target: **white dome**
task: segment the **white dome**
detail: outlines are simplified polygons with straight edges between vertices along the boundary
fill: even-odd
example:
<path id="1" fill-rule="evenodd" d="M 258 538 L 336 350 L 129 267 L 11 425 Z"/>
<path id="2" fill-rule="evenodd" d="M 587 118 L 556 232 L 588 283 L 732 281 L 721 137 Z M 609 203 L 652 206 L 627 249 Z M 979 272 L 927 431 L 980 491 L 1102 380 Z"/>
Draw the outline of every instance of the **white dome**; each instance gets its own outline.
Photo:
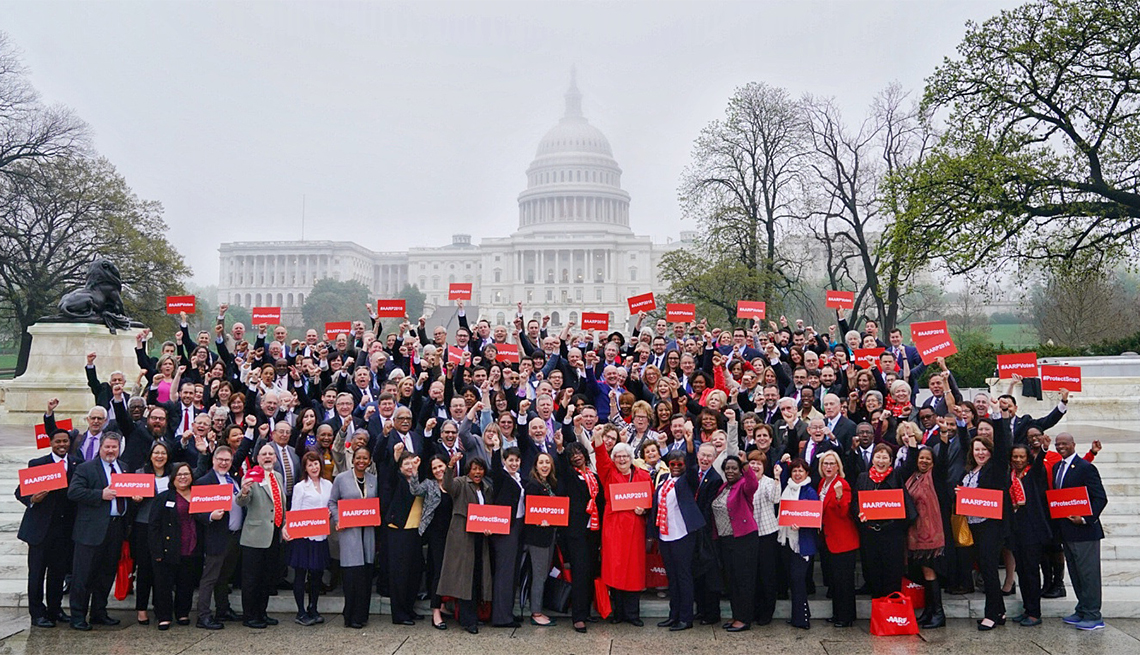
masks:
<path id="1" fill-rule="evenodd" d="M 544 136 L 540 142 L 536 154 L 536 158 L 559 153 L 579 153 L 598 154 L 612 158 L 612 151 L 608 140 L 600 130 L 589 124 L 584 117 L 576 117 L 566 116 Z"/>

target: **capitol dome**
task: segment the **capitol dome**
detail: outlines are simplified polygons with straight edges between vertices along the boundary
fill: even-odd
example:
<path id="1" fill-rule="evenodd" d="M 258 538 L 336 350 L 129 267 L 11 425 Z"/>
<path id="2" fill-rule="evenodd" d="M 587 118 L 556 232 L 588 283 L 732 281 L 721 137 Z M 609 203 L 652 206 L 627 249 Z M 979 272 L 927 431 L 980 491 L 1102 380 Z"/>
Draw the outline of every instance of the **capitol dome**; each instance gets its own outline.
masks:
<path id="1" fill-rule="evenodd" d="M 527 170 L 527 188 L 519 196 L 519 229 L 526 232 L 547 231 L 552 228 L 562 230 L 569 224 L 585 225 L 610 231 L 629 232 L 629 194 L 621 189 L 621 170 L 613 156 L 609 141 L 601 131 L 588 123 L 582 112 L 582 98 L 572 71 L 570 86 L 565 96 L 565 115 L 539 142 L 535 158 Z"/>

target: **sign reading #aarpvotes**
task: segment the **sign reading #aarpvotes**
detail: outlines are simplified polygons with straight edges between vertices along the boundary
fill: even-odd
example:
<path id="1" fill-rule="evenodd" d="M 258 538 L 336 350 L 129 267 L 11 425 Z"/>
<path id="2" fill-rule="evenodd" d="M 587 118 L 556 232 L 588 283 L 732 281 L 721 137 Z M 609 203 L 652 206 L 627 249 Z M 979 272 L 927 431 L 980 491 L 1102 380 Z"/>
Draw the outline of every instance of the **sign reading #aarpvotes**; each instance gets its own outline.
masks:
<path id="1" fill-rule="evenodd" d="M 327 507 L 319 507 L 311 509 L 287 511 L 285 515 L 285 529 L 291 539 L 316 537 L 329 535 L 330 530 L 329 519 L 329 512 Z"/>
<path id="2" fill-rule="evenodd" d="M 449 283 L 448 300 L 471 300 L 473 291 L 473 283 Z"/>
<path id="3" fill-rule="evenodd" d="M 466 531 L 476 533 L 509 534 L 511 518 L 514 508 L 504 505 L 489 505 L 472 503 L 467 506 L 467 514 Z"/>
<path id="4" fill-rule="evenodd" d="M 67 476 L 64 462 L 62 460 L 58 462 L 22 469 L 18 471 L 20 492 L 22 496 L 30 496 L 40 492 L 66 488 L 68 484 Z"/>
<path id="5" fill-rule="evenodd" d="M 190 513 L 207 513 L 218 509 L 226 511 L 231 510 L 233 501 L 233 487 L 228 484 L 220 484 L 216 485 L 195 485 L 191 487 Z"/>
<path id="6" fill-rule="evenodd" d="M 859 511 L 869 520 L 905 519 L 906 513 L 902 489 L 894 489 L 892 490 L 877 490 L 862 491 L 858 494 L 859 506 Z"/>
<path id="7" fill-rule="evenodd" d="M 338 322 L 325 322 L 325 333 L 327 339 L 334 339 L 340 334 L 345 334 L 347 335 L 351 333 L 352 324 L 351 321 L 342 321 Z"/>
<path id="8" fill-rule="evenodd" d="M 999 379 L 1010 379 L 1015 374 L 1025 378 L 1039 377 L 1038 369 L 1037 356 L 1035 352 L 1002 354 L 997 355 L 997 369 Z"/>
<path id="9" fill-rule="evenodd" d="M 668 322 L 690 322 L 695 320 L 695 304 L 687 303 L 670 303 L 666 305 L 666 318 Z"/>
<path id="10" fill-rule="evenodd" d="M 816 500 L 781 500 L 778 521 L 778 525 L 785 526 L 794 526 L 802 528 L 820 528 L 822 521 L 822 501 Z"/>
<path id="11" fill-rule="evenodd" d="M 190 314 L 195 313 L 195 296 L 191 295 L 184 296 L 166 296 L 166 313 L 175 315 L 183 312 Z"/>
<path id="12" fill-rule="evenodd" d="M 609 318 L 607 313 L 595 312 L 583 312 L 581 316 L 581 328 L 584 330 L 609 330 Z"/>
<path id="13" fill-rule="evenodd" d="M 825 307 L 832 308 L 853 309 L 854 305 L 854 293 L 850 292 L 831 290 L 827 290 L 825 298 Z"/>
<path id="14" fill-rule="evenodd" d="M 738 300 L 737 307 L 737 318 L 761 320 L 765 319 L 766 307 L 765 301 L 756 301 Z"/>
<path id="15" fill-rule="evenodd" d="M 1082 383 L 1081 370 L 1079 366 L 1040 365 L 1041 385 L 1043 391 L 1058 391 L 1064 388 L 1071 392 L 1080 392 Z"/>
<path id="16" fill-rule="evenodd" d="M 655 301 L 654 295 L 652 292 L 634 296 L 627 298 L 630 313 L 635 314 L 651 311 L 657 308 Z"/>
<path id="17" fill-rule="evenodd" d="M 525 499 L 526 503 L 525 524 L 540 525 L 545 521 L 549 526 L 567 526 L 569 517 L 569 498 L 565 496 L 541 496 L 528 494 Z"/>
<path id="18" fill-rule="evenodd" d="M 406 299 L 377 299 L 377 318 L 403 318 L 406 314 Z"/>
<path id="19" fill-rule="evenodd" d="M 629 511 L 637 508 L 648 509 L 653 506 L 653 490 L 650 481 L 615 484 L 609 485 L 609 496 L 608 500 L 612 511 Z"/>
<path id="20" fill-rule="evenodd" d="M 496 343 L 495 346 L 497 352 L 496 359 L 502 361 L 513 363 L 520 363 L 520 359 L 519 348 L 517 344 L 505 343 Z"/>
<path id="21" fill-rule="evenodd" d="M 956 491 L 956 504 L 955 513 L 960 515 L 996 519 L 1001 519 L 1003 507 L 1003 491 L 994 489 L 963 487 L 958 487 Z"/>
<path id="22" fill-rule="evenodd" d="M 910 325 L 912 341 L 916 343 L 916 345 L 919 340 L 949 338 L 949 334 L 945 320 L 937 321 L 917 322 Z"/>
<path id="23" fill-rule="evenodd" d="M 338 528 L 371 527 L 381 526 L 381 519 L 379 498 L 360 498 L 356 499 L 340 499 L 337 504 L 338 516 Z"/>
<path id="24" fill-rule="evenodd" d="M 923 363 L 929 365 L 937 361 L 939 357 L 946 358 L 958 352 L 956 346 L 948 334 L 941 337 L 920 339 L 915 341 L 915 346 L 918 350 Z"/>
<path id="25" fill-rule="evenodd" d="M 1051 519 L 1065 519 L 1071 516 L 1092 516 L 1092 510 L 1087 487 L 1073 487 L 1061 489 L 1051 489 L 1046 491 L 1046 495 Z"/>
<path id="26" fill-rule="evenodd" d="M 155 493 L 155 478 L 153 474 L 111 474 L 111 488 L 115 490 L 120 497 L 141 497 L 145 498 L 154 497 Z"/>
<path id="27" fill-rule="evenodd" d="M 51 437 L 46 433 L 46 424 L 36 424 L 34 428 L 37 448 L 45 448 L 50 446 Z M 72 419 L 56 420 L 56 429 L 70 431 L 72 428 Z"/>
<path id="28" fill-rule="evenodd" d="M 275 325 L 281 323 L 281 307 L 254 307 L 251 311 L 251 324 L 255 326 L 264 324 L 267 325 Z"/>

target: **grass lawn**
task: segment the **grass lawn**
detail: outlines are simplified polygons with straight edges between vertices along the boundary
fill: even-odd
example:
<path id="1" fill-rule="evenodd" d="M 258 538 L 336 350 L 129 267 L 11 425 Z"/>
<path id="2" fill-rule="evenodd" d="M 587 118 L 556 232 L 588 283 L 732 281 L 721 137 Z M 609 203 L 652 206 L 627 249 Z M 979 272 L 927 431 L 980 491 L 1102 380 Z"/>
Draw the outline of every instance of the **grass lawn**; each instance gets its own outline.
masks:
<path id="1" fill-rule="evenodd" d="M 14 354 L 0 354 L 0 370 L 13 369 L 16 365 L 18 355 L 13 353 Z M 0 379 L 12 377 L 8 374 L 0 374 Z"/>
<path id="2" fill-rule="evenodd" d="M 991 326 L 991 343 L 998 344 L 1004 343 L 1008 347 L 1025 347 L 1038 345 L 1038 341 L 1036 333 L 1030 324 L 1000 324 Z"/>

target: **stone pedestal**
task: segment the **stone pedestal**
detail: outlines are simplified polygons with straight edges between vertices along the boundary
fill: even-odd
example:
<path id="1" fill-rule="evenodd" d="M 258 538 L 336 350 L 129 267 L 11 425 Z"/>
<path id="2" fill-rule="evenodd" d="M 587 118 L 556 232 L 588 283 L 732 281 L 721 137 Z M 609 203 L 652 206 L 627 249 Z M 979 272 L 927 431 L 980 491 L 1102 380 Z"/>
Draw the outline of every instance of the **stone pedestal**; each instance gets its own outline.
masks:
<path id="1" fill-rule="evenodd" d="M 94 403 L 94 398 L 87 384 L 85 370 L 87 353 L 96 352 L 98 356 L 95 364 L 100 380 L 106 381 L 112 371 L 123 371 L 129 385 L 136 379 L 139 372 L 135 351 L 137 329 L 121 330 L 112 335 L 105 325 L 78 323 L 36 323 L 28 329 L 33 338 L 26 373 L 13 380 L 0 382 L 0 424 L 33 425 L 41 422 L 49 398 L 59 398 L 60 404 L 56 411 L 57 419 L 75 418 L 75 428 L 83 428 L 83 418 Z"/>

